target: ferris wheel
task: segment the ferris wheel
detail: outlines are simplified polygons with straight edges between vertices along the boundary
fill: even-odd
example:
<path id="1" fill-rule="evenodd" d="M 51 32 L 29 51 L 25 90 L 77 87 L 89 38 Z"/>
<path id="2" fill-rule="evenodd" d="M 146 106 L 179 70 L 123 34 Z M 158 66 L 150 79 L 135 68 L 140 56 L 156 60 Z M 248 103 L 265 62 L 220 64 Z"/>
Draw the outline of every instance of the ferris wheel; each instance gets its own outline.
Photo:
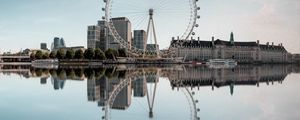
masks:
<path id="1" fill-rule="evenodd" d="M 171 48 L 169 47 L 172 37 L 177 36 L 181 41 L 186 40 L 193 35 L 195 35 L 194 28 L 199 26 L 196 21 L 200 18 L 197 12 L 201 9 L 197 5 L 198 0 L 103 0 L 106 6 L 101 9 L 105 12 L 105 16 L 101 17 L 109 24 L 107 26 L 114 41 L 118 43 L 122 48 L 126 48 L 128 52 L 133 53 L 140 56 L 145 56 L 146 54 L 155 55 L 164 54 L 159 51 L 159 47 L 162 48 L 166 48 L 170 50 Z M 144 39 L 140 41 L 143 45 L 142 47 L 138 47 L 131 41 L 135 39 L 124 38 L 123 34 L 118 29 L 118 25 L 112 19 L 120 17 L 124 17 L 130 21 L 130 26 L 132 30 L 141 30 L 145 31 L 146 35 Z M 154 49 L 147 49 L 147 44 L 151 44 L 154 45 Z M 170 47 L 180 47 L 180 42 L 174 46 Z"/>

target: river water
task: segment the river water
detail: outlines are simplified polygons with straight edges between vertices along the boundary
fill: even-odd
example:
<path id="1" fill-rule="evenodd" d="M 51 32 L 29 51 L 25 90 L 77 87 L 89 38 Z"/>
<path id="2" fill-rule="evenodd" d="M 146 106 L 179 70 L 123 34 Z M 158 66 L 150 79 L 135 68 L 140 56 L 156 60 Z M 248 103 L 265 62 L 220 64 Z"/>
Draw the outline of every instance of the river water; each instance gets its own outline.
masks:
<path id="1" fill-rule="evenodd" d="M 104 119 L 109 120 L 195 120 L 199 119 L 204 120 L 300 120 L 300 86 L 300 67 L 295 65 L 240 65 L 233 68 L 217 68 L 205 66 L 173 65 L 141 65 L 137 66 L 131 65 L 119 65 L 117 66 L 89 67 L 83 66 L 61 66 L 57 68 L 42 69 L 29 66 L 0 66 L 0 120 L 100 120 Z"/>

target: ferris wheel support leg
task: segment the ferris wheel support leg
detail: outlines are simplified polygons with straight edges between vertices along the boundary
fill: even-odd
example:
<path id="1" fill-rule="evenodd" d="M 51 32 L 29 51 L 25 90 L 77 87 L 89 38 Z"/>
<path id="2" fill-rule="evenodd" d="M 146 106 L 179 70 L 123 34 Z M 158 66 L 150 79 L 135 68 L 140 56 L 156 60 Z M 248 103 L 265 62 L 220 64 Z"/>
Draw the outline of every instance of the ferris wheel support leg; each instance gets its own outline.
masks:
<path id="1" fill-rule="evenodd" d="M 149 18 L 147 30 L 147 38 L 145 39 L 143 45 L 144 43 L 143 54 L 143 59 L 145 57 L 145 53 L 148 39 L 149 35 L 150 27 L 151 18 Z"/>
<path id="2" fill-rule="evenodd" d="M 151 21 L 152 19 L 152 27 L 154 36 L 155 44 L 156 52 L 158 58 L 159 55 L 159 49 L 157 45 L 159 45 L 157 43 L 157 39 L 154 25 L 154 21 L 152 17 Z"/>

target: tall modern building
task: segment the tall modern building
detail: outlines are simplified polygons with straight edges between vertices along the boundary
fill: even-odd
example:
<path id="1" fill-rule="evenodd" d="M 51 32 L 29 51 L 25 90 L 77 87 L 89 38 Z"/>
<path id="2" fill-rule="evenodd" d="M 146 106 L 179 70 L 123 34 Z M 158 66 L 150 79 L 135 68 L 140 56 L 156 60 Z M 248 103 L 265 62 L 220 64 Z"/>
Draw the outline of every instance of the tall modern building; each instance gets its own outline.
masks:
<path id="1" fill-rule="evenodd" d="M 100 26 L 100 45 L 96 47 L 99 48 L 103 51 L 104 51 L 110 48 L 113 49 L 119 49 L 120 47 L 119 43 L 115 41 L 109 30 L 108 26 L 108 22 L 104 21 L 98 21 L 98 26 Z"/>
<path id="2" fill-rule="evenodd" d="M 121 37 L 128 43 L 130 49 L 131 47 L 132 36 L 131 29 L 131 23 L 128 18 L 124 17 L 116 17 L 118 18 L 113 18 L 111 19 L 116 30 Z"/>
<path id="3" fill-rule="evenodd" d="M 110 48 L 114 49 L 118 49 L 121 48 L 120 44 L 114 39 L 108 27 L 108 22 L 104 21 L 98 21 L 98 24 L 96 25 L 88 26 L 87 45 L 88 48 L 99 48 L 103 51 L 104 51 Z M 120 17 L 118 18 L 113 18 L 111 19 L 114 26 L 119 35 L 128 43 L 129 47 L 131 47 L 132 36 L 131 29 L 131 25 L 130 20 L 124 17 Z"/>
<path id="4" fill-rule="evenodd" d="M 64 39 L 62 38 L 55 37 L 54 40 L 52 48 L 52 50 L 56 50 L 61 48 L 65 48 L 66 47 Z"/>
<path id="5" fill-rule="evenodd" d="M 157 48 L 159 49 L 159 45 L 157 44 L 147 44 L 146 49 L 147 50 L 152 51 L 156 51 L 156 47 Z"/>
<path id="6" fill-rule="evenodd" d="M 40 45 L 40 49 L 44 50 L 48 50 L 47 45 L 47 43 L 41 43 Z"/>
<path id="7" fill-rule="evenodd" d="M 87 48 L 92 48 L 94 49 L 99 47 L 100 45 L 100 30 L 101 32 L 100 26 L 96 25 L 91 25 L 93 26 L 88 26 L 87 37 Z"/>
<path id="8" fill-rule="evenodd" d="M 142 50 L 144 49 L 144 43 L 146 42 L 147 36 L 146 32 L 143 30 L 134 30 L 134 37 L 132 42 L 132 46 Z"/>

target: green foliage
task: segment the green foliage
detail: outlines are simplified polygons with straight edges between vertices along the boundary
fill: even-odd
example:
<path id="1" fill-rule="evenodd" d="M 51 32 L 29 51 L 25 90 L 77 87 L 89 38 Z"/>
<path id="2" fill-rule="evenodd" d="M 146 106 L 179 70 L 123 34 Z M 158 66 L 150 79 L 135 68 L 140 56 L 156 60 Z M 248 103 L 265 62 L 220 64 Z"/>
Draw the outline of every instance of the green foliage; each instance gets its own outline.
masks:
<path id="1" fill-rule="evenodd" d="M 59 59 L 64 59 L 65 57 L 65 51 L 63 49 L 59 49 L 56 54 L 56 57 Z"/>
<path id="2" fill-rule="evenodd" d="M 109 49 L 105 51 L 105 56 L 109 59 L 115 59 L 118 55 L 119 54 L 117 50 L 111 49 Z"/>
<path id="3" fill-rule="evenodd" d="M 66 58 L 69 59 L 73 59 L 75 55 L 75 53 L 72 49 L 68 49 L 66 53 Z"/>
<path id="4" fill-rule="evenodd" d="M 48 56 L 53 59 L 56 58 L 56 51 L 51 51 L 50 55 Z"/>
<path id="5" fill-rule="evenodd" d="M 125 48 L 121 48 L 123 49 L 118 49 L 119 57 L 127 57 L 127 52 Z"/>
<path id="6" fill-rule="evenodd" d="M 42 57 L 44 59 L 49 59 L 49 53 L 47 52 L 43 54 Z"/>
<path id="7" fill-rule="evenodd" d="M 89 69 L 84 69 L 84 74 L 88 79 L 92 79 L 95 75 L 95 71 L 91 68 L 87 68 Z"/>
<path id="8" fill-rule="evenodd" d="M 73 56 L 77 59 L 83 59 L 84 57 L 84 55 L 83 50 L 80 49 L 75 52 L 75 56 Z"/>
<path id="9" fill-rule="evenodd" d="M 101 50 L 98 48 L 94 50 L 96 51 L 95 52 L 94 59 L 103 60 L 107 59 L 106 58 L 105 53 Z"/>
<path id="10" fill-rule="evenodd" d="M 88 49 L 84 52 L 84 55 L 85 59 L 90 59 L 94 58 L 95 54 L 94 50 L 90 48 Z"/>
<path id="11" fill-rule="evenodd" d="M 35 59 L 35 53 L 31 53 L 30 55 L 30 59 L 33 60 Z"/>
<path id="12" fill-rule="evenodd" d="M 38 59 L 42 59 L 43 55 L 42 50 L 41 52 L 40 50 L 35 53 L 35 58 Z"/>

